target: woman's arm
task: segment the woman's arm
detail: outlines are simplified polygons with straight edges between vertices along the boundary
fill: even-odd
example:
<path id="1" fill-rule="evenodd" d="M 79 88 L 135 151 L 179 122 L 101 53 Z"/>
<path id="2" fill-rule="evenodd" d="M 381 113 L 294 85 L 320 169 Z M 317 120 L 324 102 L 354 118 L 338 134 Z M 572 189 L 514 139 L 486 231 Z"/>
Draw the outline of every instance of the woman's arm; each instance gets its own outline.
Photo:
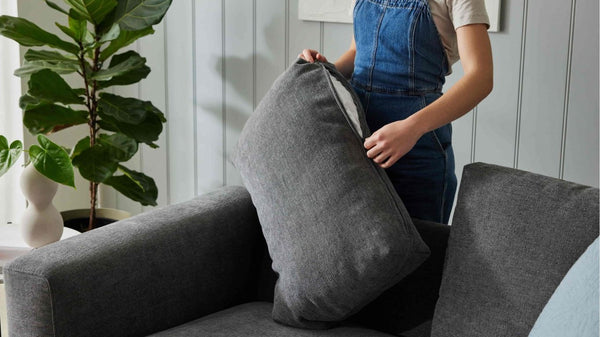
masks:
<path id="1" fill-rule="evenodd" d="M 364 147 L 368 150 L 366 155 L 383 168 L 389 167 L 414 147 L 418 139 L 426 133 L 453 121 L 467 113 L 473 108 L 491 92 L 493 85 L 493 67 L 491 47 L 486 25 L 482 24 L 475 24 L 459 27 L 456 32 L 460 57 L 464 72 L 464 76 L 456 83 L 441 97 L 429 105 L 406 119 L 388 124 L 373 133 L 364 143 Z"/>
<path id="2" fill-rule="evenodd" d="M 491 92 L 493 87 L 493 67 L 491 46 L 486 26 L 482 24 L 461 26 L 457 30 L 457 38 L 460 57 L 464 72 L 464 76 L 456 83 L 440 98 L 422 110 L 408 118 L 414 120 L 415 125 L 423 134 L 442 126 L 462 116 L 471 110 Z"/>
<path id="3" fill-rule="evenodd" d="M 336 68 L 340 73 L 344 75 L 345 78 L 350 78 L 353 72 L 354 68 L 354 61 L 356 53 L 356 44 L 354 38 L 352 38 L 351 44 L 349 49 L 343 54 L 340 57 L 334 64 Z"/>

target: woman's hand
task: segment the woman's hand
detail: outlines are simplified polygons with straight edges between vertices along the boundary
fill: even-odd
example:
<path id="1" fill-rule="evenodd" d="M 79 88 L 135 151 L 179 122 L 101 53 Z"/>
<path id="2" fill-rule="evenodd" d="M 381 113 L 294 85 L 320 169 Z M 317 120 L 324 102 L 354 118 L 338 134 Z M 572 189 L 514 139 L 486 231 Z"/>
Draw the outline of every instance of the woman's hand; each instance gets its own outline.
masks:
<path id="1" fill-rule="evenodd" d="M 304 49 L 298 56 L 298 57 L 303 59 L 308 62 L 313 63 L 316 61 L 324 62 L 328 62 L 327 58 L 318 52 L 318 51 L 310 49 Z"/>
<path id="2" fill-rule="evenodd" d="M 367 150 L 367 156 L 372 159 L 377 164 L 384 169 L 390 167 L 399 159 L 412 149 L 422 134 L 413 124 L 411 120 L 400 120 L 386 125 L 375 132 L 364 141 L 364 146 Z"/>

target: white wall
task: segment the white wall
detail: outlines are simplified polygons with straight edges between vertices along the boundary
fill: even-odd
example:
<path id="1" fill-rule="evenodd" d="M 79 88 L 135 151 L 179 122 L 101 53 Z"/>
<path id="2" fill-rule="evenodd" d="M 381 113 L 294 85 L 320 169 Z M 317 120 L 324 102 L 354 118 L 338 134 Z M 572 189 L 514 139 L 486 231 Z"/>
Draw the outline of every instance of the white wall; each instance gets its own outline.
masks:
<path id="1" fill-rule="evenodd" d="M 470 113 L 454 123 L 454 144 L 459 178 L 465 164 L 481 161 L 519 168 L 598 187 L 598 2 L 593 0 L 550 1 L 532 0 L 526 1 L 504 0 L 501 5 L 501 32 L 491 34 L 495 66 L 495 85 L 493 93 Z M 166 21 L 168 92 L 179 94 L 176 100 L 169 96 L 167 112 L 171 118 L 170 130 L 177 129 L 177 138 L 168 137 L 171 145 L 169 175 L 184 179 L 169 186 L 170 202 L 180 201 L 216 188 L 224 184 L 241 184 L 239 176 L 227 159 L 236 142 L 240 129 L 272 82 L 304 48 L 320 49 L 332 62 L 347 49 L 352 33 L 352 26 L 348 24 L 299 21 L 297 0 L 210 1 L 175 1 Z M 458 63 L 447 81 L 446 88 L 454 84 L 463 72 Z M 184 147 L 187 151 L 173 152 Z"/>
<path id="2" fill-rule="evenodd" d="M 166 113 L 168 122 L 158 150 L 145 149 L 128 164 L 154 177 L 159 187 L 159 204 L 164 205 L 186 200 L 224 185 L 241 184 L 239 175 L 228 159 L 243 125 L 273 81 L 296 57 L 303 48 L 320 49 L 332 62 L 348 47 L 352 32 L 349 24 L 298 21 L 298 0 L 228 0 L 210 1 L 178 0 L 173 2 L 164 22 L 153 36 L 144 38 L 133 47 L 149 60 L 152 74 L 140 84 L 117 90 L 122 94 L 149 99 Z M 598 187 L 598 0 L 503 0 L 501 14 L 501 32 L 491 34 L 495 66 L 495 85 L 493 93 L 470 113 L 453 123 L 458 176 L 466 163 L 481 161 L 519 168 Z M 87 187 L 78 183 L 77 193 L 61 186 L 59 208 L 80 207 L 86 199 Z M 137 213 L 144 209 L 109 189 L 102 189 L 102 206 L 114 206 Z M 32 2 L 20 0 L 21 15 L 35 17 L 51 25 L 52 15 Z M 455 65 L 453 75 L 448 78 L 446 89 L 462 74 L 460 65 Z"/>

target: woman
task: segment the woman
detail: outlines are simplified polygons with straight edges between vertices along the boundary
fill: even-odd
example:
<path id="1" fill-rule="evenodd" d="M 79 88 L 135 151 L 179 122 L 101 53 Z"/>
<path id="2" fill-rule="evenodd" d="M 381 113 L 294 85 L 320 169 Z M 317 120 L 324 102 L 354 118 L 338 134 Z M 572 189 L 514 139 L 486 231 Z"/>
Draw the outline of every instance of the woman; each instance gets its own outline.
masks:
<path id="1" fill-rule="evenodd" d="M 354 9 L 354 35 L 350 48 L 335 63 L 335 67 L 345 76 L 349 78 L 362 103 L 372 135 L 363 142 L 368 157 L 385 170 L 412 217 L 448 224 L 456 189 L 456 177 L 454 171 L 454 157 L 451 144 L 452 132 L 450 122 L 466 114 L 491 92 L 493 84 L 492 52 L 487 31 L 489 23 L 483 0 L 357 0 Z M 447 76 L 451 71 L 451 66 L 460 58 L 465 75 L 442 96 L 441 90 Z M 298 56 L 310 62 L 319 61 L 327 62 L 327 58 L 315 50 L 306 49 Z"/>

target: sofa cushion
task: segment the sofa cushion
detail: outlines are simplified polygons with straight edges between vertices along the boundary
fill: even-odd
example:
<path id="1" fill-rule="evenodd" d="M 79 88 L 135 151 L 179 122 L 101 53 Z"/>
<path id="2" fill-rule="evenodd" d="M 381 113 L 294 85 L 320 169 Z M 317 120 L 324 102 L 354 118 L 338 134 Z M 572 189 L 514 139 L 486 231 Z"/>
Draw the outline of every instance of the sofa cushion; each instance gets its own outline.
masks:
<path id="1" fill-rule="evenodd" d="M 233 160 L 238 169 L 255 205 L 273 263 L 273 269 L 279 274 L 274 295 L 273 318 L 282 323 L 305 328 L 327 328 L 353 314 L 412 271 L 427 258 L 429 250 L 418 234 L 406 210 L 385 172 L 366 156 L 363 140 L 369 133 L 359 101 L 348 83 L 331 64 L 306 62 L 300 59 L 278 78 L 247 122 L 241 133 Z M 344 96 L 352 98 L 353 106 L 346 108 L 342 102 Z"/>
<path id="2" fill-rule="evenodd" d="M 599 249 L 598 238 L 591 244 L 584 253 L 571 268 L 554 293 L 538 318 L 528 337 L 568 336 L 589 337 L 598 336 L 599 320 Z"/>
<path id="3" fill-rule="evenodd" d="M 268 302 L 250 302 L 227 309 L 161 332 L 150 335 L 149 337 L 188 337 L 192 336 L 213 337 L 316 337 L 390 337 L 391 335 L 371 330 L 355 325 L 343 326 L 329 330 L 314 332 L 316 331 L 291 327 L 278 324 L 272 320 L 271 315 L 273 304 Z"/>
<path id="4" fill-rule="evenodd" d="M 435 312 L 432 328 L 432 337 L 464 337 L 527 336 L 544 306 L 568 270 L 598 235 L 598 189 L 523 171 L 489 164 L 478 163 L 465 166 L 450 234 L 439 300 Z"/>

